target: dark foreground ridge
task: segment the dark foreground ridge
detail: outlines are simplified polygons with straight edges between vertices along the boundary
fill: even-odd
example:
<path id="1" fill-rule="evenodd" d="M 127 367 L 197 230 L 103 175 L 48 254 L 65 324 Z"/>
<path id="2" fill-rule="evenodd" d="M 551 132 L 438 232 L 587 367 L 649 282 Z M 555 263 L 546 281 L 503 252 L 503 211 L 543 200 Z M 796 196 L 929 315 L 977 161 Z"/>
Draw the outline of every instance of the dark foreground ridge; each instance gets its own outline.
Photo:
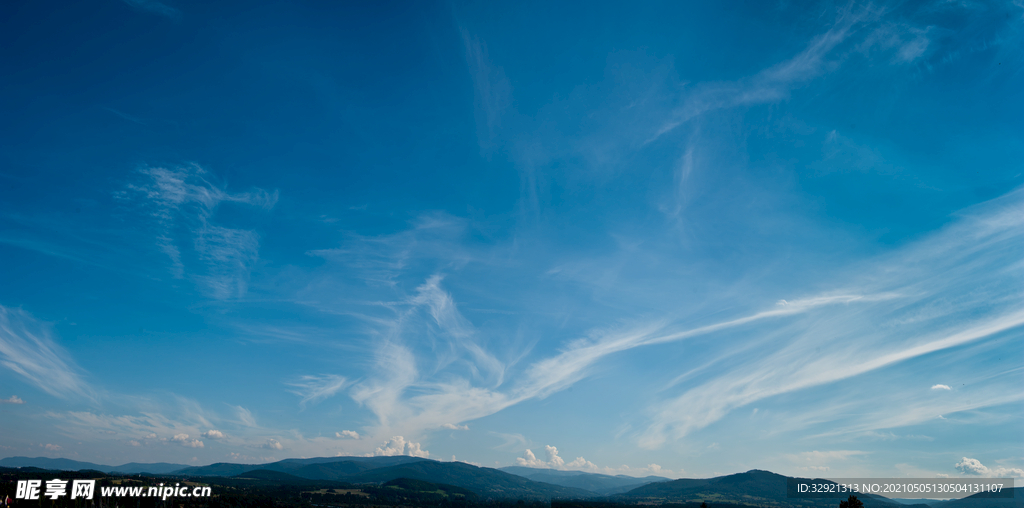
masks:
<path id="1" fill-rule="evenodd" d="M 62 464 L 72 468 L 0 467 L 0 502 L 9 496 L 13 506 L 39 507 L 230 508 L 239 507 L 318 508 L 439 507 L 462 508 L 622 508 L 630 506 L 677 508 L 699 508 L 703 502 L 709 508 L 769 507 L 774 508 L 838 508 L 838 499 L 793 499 L 787 497 L 787 476 L 759 470 L 714 478 L 669 480 L 659 477 L 638 478 L 525 468 L 491 469 L 458 462 L 444 462 L 405 456 L 393 457 L 340 457 L 286 460 L 256 465 L 221 463 L 200 467 L 183 467 L 166 474 L 103 472 L 116 468 L 61 459 L 45 459 L 35 464 Z M 49 480 L 56 478 L 67 480 L 79 478 L 97 479 L 97 497 L 92 501 L 62 499 L 15 500 L 17 479 Z M 983 494 L 952 501 L 919 500 L 901 503 L 872 495 L 859 496 L 866 508 L 1024 508 L 1024 489 L 1016 488 L 1014 498 L 994 499 Z M 213 498 L 173 498 L 166 501 L 146 497 L 99 498 L 100 486 L 153 486 L 166 485 L 210 486 Z M 39 459 L 5 458 L 0 464 L 16 461 L 23 463 Z M 151 468 L 149 464 L 135 464 L 136 468 Z"/>

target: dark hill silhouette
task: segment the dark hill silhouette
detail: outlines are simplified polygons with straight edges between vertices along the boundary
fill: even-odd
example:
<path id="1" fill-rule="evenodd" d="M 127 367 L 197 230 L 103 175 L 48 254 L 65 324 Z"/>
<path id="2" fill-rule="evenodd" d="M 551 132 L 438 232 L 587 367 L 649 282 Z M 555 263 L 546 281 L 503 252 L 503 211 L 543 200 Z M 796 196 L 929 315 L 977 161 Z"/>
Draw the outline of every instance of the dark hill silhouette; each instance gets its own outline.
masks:
<path id="1" fill-rule="evenodd" d="M 219 463 L 206 466 L 185 468 L 172 474 L 184 476 L 217 476 L 242 478 L 257 470 L 278 472 L 309 480 L 341 481 L 354 484 L 365 483 L 381 483 L 403 478 L 462 488 L 484 498 L 506 498 L 530 500 L 549 500 L 553 498 L 586 498 L 598 495 L 587 490 L 539 482 L 490 468 L 482 468 L 459 462 L 443 462 L 407 456 L 388 457 L 345 457 L 302 459 L 289 459 L 272 463 L 257 465 Z"/>
<path id="2" fill-rule="evenodd" d="M 275 484 L 286 485 L 311 485 L 321 483 L 314 480 L 308 479 L 282 472 L 263 469 L 257 469 L 237 475 L 234 478 L 245 480 L 246 479 L 261 480 Z"/>
<path id="3" fill-rule="evenodd" d="M 380 486 L 384 488 L 395 488 L 403 490 L 421 493 L 439 493 L 446 497 L 461 498 L 468 500 L 474 500 L 478 498 L 477 494 L 467 489 L 445 484 L 438 484 L 406 478 L 401 478 L 389 481 Z"/>
<path id="4" fill-rule="evenodd" d="M 349 477 L 375 468 L 374 466 L 366 463 L 360 463 L 349 461 L 309 464 L 298 468 L 289 470 L 295 475 L 307 478 L 329 479 L 336 480 Z"/>
<path id="5" fill-rule="evenodd" d="M 584 490 L 538 482 L 490 468 L 483 468 L 459 462 L 420 461 L 388 467 L 373 469 L 345 478 L 352 483 L 369 482 L 383 482 L 399 478 L 407 478 L 457 486 L 470 490 L 485 498 L 538 499 L 545 500 L 553 498 L 580 498 L 595 497 L 594 493 Z"/>
<path id="6" fill-rule="evenodd" d="M 399 500 L 429 500 L 428 504 L 453 499 L 515 499 L 545 501 L 554 499 L 579 501 L 580 506 L 627 504 L 674 504 L 680 507 L 698 506 L 705 501 L 711 508 L 729 506 L 770 506 L 774 508 L 838 508 L 840 499 L 799 499 L 787 497 L 787 477 L 760 469 L 716 478 L 654 481 L 621 493 L 609 495 L 609 490 L 631 483 L 665 479 L 658 477 L 637 478 L 565 471 L 512 467 L 501 470 L 454 462 L 444 462 L 408 456 L 389 457 L 325 457 L 306 459 L 289 459 L 267 464 L 218 463 L 200 467 L 186 467 L 167 473 L 154 472 L 177 465 L 168 463 L 145 464 L 132 463 L 114 467 L 64 459 L 14 457 L 0 460 L 0 471 L 12 477 L 36 477 L 57 472 L 70 478 L 97 477 L 117 473 L 209 478 L 201 481 L 234 486 L 261 485 L 293 486 L 314 489 L 375 489 L 390 499 L 388 492 L 396 492 Z M 919 504 L 900 504 L 878 496 L 858 496 L 868 508 L 1024 508 L 1024 488 L 1016 488 L 1014 498 L 994 498 L 989 494 L 978 494 L 964 499 L 947 501 L 921 500 Z"/>
<path id="7" fill-rule="evenodd" d="M 210 476 L 233 477 L 249 471 L 266 468 L 267 464 L 261 465 L 226 463 L 215 463 L 206 466 L 192 467 L 187 467 L 173 472 L 170 474 L 186 476 Z"/>
<path id="8" fill-rule="evenodd" d="M 134 462 L 112 467 L 110 472 L 129 474 L 138 474 L 142 473 L 159 474 L 168 474 L 188 466 L 182 464 L 166 463 L 134 463 Z"/>

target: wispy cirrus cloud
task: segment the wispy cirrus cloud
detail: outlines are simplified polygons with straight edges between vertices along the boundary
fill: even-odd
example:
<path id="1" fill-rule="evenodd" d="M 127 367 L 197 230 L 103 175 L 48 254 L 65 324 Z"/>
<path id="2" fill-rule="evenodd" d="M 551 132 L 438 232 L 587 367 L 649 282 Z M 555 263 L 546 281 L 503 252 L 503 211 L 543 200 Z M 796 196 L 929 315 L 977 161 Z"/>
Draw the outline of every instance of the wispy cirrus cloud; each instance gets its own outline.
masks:
<path id="1" fill-rule="evenodd" d="M 297 389 L 292 391 L 301 397 L 300 405 L 304 407 L 309 402 L 315 403 L 332 396 L 336 393 L 344 388 L 349 384 L 345 377 L 328 374 L 316 376 L 311 375 L 303 376 L 297 381 L 287 384 Z"/>
<path id="2" fill-rule="evenodd" d="M 859 268 L 853 282 L 863 293 L 895 295 L 891 298 L 818 309 L 781 330 L 787 338 L 772 342 L 766 353 L 746 355 L 727 353 L 731 360 L 716 360 L 717 374 L 709 369 L 704 371 L 712 379 L 691 385 L 684 392 L 656 409 L 650 426 L 640 439 L 643 445 L 655 448 L 668 438 L 678 439 L 719 420 L 732 410 L 763 399 L 851 378 L 924 356 L 1017 331 L 1024 325 L 1024 311 L 1020 311 L 1022 267 L 1012 254 L 1012 246 L 1022 243 L 1024 192 L 1018 191 L 969 211 L 961 219 L 930 237 Z M 882 418 L 850 425 L 847 430 L 859 432 L 919 422 L 946 412 L 938 408 L 958 408 L 955 402 L 930 400 L 922 404 L 920 413 L 906 406 L 899 419 Z M 1024 395 L 994 390 L 979 400 L 976 394 L 971 407 L 985 407 L 1023 399 Z M 780 369 L 779 365 L 793 365 L 788 369 Z"/>
<path id="3" fill-rule="evenodd" d="M 258 425 L 255 418 L 250 410 L 241 406 L 234 406 L 237 416 L 237 421 L 246 427 L 250 427 L 254 428 L 259 426 Z"/>
<path id="4" fill-rule="evenodd" d="M 965 212 L 945 229 L 890 254 L 835 272 L 834 290 L 813 296 L 781 299 L 761 310 L 704 324 L 695 315 L 682 320 L 670 314 L 633 325 L 594 330 L 585 337 L 566 342 L 557 353 L 519 365 L 518 358 L 495 354 L 485 337 L 461 311 L 455 297 L 436 273 L 410 288 L 411 295 L 396 298 L 382 309 L 393 315 L 366 321 L 376 328 L 374 366 L 363 379 L 350 386 L 349 396 L 375 413 L 377 423 L 368 433 L 378 440 L 390 435 L 418 436 L 456 422 L 469 422 L 526 401 L 547 397 L 587 378 L 601 361 L 640 348 L 680 351 L 697 338 L 726 334 L 742 336 L 754 333 L 761 338 L 740 349 L 727 349 L 709 363 L 693 365 L 663 390 L 667 395 L 650 408 L 647 428 L 635 436 L 641 445 L 655 449 L 668 440 L 676 441 L 755 401 L 835 383 L 957 347 L 990 340 L 1024 325 L 1024 314 L 1014 306 L 1022 299 L 1012 282 L 1021 280 L 1021 266 L 1010 254 L 1011 246 L 1021 241 L 1021 191 Z M 938 415 L 1018 400 L 1020 395 L 997 396 L 998 390 L 974 394 L 971 402 L 931 399 L 904 406 L 898 418 L 865 417 L 834 428 L 859 433 L 922 421 Z M 841 407 L 826 403 L 819 414 L 810 410 L 789 424 L 811 426 L 834 417 Z M 403 269 L 397 269 L 389 291 L 398 290 L 409 280 Z M 422 263 L 410 256 L 409 265 Z"/>
<path id="5" fill-rule="evenodd" d="M 69 355 L 54 339 L 48 325 L 38 320 L 23 310 L 10 308 L 0 305 L 0 363 L 37 387 L 56 397 L 65 398 L 77 396 L 95 400 L 96 396 L 95 392 L 82 378 L 81 372 Z M 21 398 L 13 397 L 6 402 L 20 403 Z"/>
<path id="6" fill-rule="evenodd" d="M 891 12 L 889 7 L 869 4 L 865 6 L 850 4 L 837 11 L 834 21 L 827 30 L 812 38 L 800 52 L 751 76 L 736 81 L 699 83 L 684 90 L 680 104 L 647 142 L 653 141 L 691 120 L 712 111 L 736 107 L 778 102 L 787 98 L 795 89 L 811 80 L 836 71 L 851 52 L 871 58 L 880 53 L 893 64 L 907 64 L 917 61 L 933 49 L 933 26 L 920 27 L 900 19 L 885 19 Z"/>
<path id="7" fill-rule="evenodd" d="M 474 86 L 474 101 L 477 115 L 478 141 L 482 151 L 487 152 L 493 150 L 502 120 L 502 116 L 511 105 L 511 85 L 502 68 L 492 62 L 488 56 L 486 45 L 463 28 L 462 33 L 466 61 Z"/>
<path id="8" fill-rule="evenodd" d="M 243 450 L 265 450 L 259 461 L 265 462 L 282 458 L 276 452 L 312 456 L 326 453 L 342 455 L 359 455 L 373 452 L 373 445 L 353 438 L 342 440 L 321 436 L 307 437 L 294 430 L 260 426 L 246 411 L 241 418 L 236 414 L 245 409 L 235 406 L 224 414 L 204 408 L 194 400 L 178 397 L 148 400 L 136 397 L 126 397 L 121 401 L 129 404 L 120 412 L 82 411 L 48 412 L 44 414 L 60 433 L 77 440 L 99 442 L 107 449 L 152 449 L 156 446 L 161 452 L 150 451 L 145 453 L 185 453 L 174 448 L 190 449 L 189 453 L 200 453 L 208 457 L 217 456 L 225 449 L 239 453 Z"/>
<path id="9" fill-rule="evenodd" d="M 213 219 L 218 207 L 225 203 L 234 203 L 266 210 L 273 208 L 279 194 L 259 189 L 241 193 L 230 193 L 211 182 L 210 176 L 198 163 L 173 167 L 143 167 L 138 172 L 140 179 L 117 193 L 117 197 L 126 202 L 135 204 L 155 221 L 156 246 L 171 262 L 171 274 L 178 279 L 191 275 L 210 296 L 220 299 L 237 298 L 245 295 L 251 270 L 258 259 L 259 236 L 254 230 L 226 227 L 215 223 Z"/>
<path id="10" fill-rule="evenodd" d="M 110 436 L 111 440 L 133 440 L 138 446 L 165 443 L 171 443 L 189 446 L 193 444 L 188 435 L 201 435 L 200 428 L 208 426 L 209 422 L 204 419 L 188 418 L 178 419 L 170 418 L 159 412 L 147 411 L 134 414 L 113 415 L 100 412 L 84 411 L 48 412 L 47 414 L 63 432 L 73 437 L 94 436 L 98 431 Z"/>
<path id="11" fill-rule="evenodd" d="M 853 34 L 860 25 L 878 19 L 883 11 L 870 7 L 857 9 L 852 6 L 838 12 L 835 21 L 829 29 L 811 39 L 801 52 L 748 78 L 732 82 L 703 83 L 686 92 L 680 106 L 673 111 L 669 120 L 659 127 L 649 142 L 655 140 L 693 118 L 714 110 L 739 106 L 774 102 L 786 98 L 793 88 L 810 79 L 817 77 L 827 70 L 827 57 Z"/>
<path id="12" fill-rule="evenodd" d="M 415 435 L 437 428 L 446 428 L 453 421 L 468 421 L 492 414 L 527 400 L 546 397 L 586 378 L 589 369 L 603 358 L 635 348 L 676 342 L 754 323 L 807 312 L 818 307 L 890 298 L 892 295 L 831 295 L 780 303 L 775 308 L 739 318 L 699 327 L 673 331 L 668 321 L 659 321 L 640 329 L 603 333 L 571 342 L 557 355 L 525 365 L 510 386 L 492 385 L 493 376 L 480 376 L 481 372 L 501 372 L 514 365 L 518 357 L 502 362 L 478 341 L 478 333 L 459 311 L 454 299 L 442 288 L 440 276 L 431 275 L 406 302 L 395 321 L 384 321 L 383 339 L 377 347 L 376 366 L 368 378 L 353 385 L 350 396 L 373 411 L 379 421 L 373 435 L 400 433 Z M 422 321 L 416 320 L 418 310 L 425 311 L 429 323 L 437 326 L 432 358 L 417 354 L 416 349 L 403 342 L 409 329 L 422 329 Z M 425 363 L 432 367 L 428 371 L 419 366 Z"/>

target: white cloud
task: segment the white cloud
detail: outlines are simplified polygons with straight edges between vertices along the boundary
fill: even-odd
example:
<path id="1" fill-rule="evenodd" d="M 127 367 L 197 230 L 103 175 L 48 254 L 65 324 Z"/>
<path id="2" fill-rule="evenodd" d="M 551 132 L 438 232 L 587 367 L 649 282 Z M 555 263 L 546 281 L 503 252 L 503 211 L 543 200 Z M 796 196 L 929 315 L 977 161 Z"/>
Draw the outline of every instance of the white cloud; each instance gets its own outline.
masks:
<path id="1" fill-rule="evenodd" d="M 358 433 L 354 431 L 348 430 L 344 430 L 335 434 L 337 438 L 348 439 L 361 439 Z"/>
<path id="2" fill-rule="evenodd" d="M 592 462 L 588 461 L 583 457 L 578 457 L 570 462 L 565 464 L 565 468 L 568 469 L 588 471 L 597 470 L 598 466 Z"/>
<path id="3" fill-rule="evenodd" d="M 469 430 L 469 429 L 468 425 L 458 425 L 450 423 L 446 423 L 442 425 L 442 428 L 452 430 Z"/>
<path id="4" fill-rule="evenodd" d="M 0 404 L 24 404 L 24 400 L 13 394 L 10 398 L 6 399 L 0 399 Z"/>
<path id="5" fill-rule="evenodd" d="M 988 468 L 984 466 L 981 462 L 976 459 L 964 457 L 964 458 L 954 466 L 962 473 L 976 475 L 984 475 L 988 473 Z"/>
<path id="6" fill-rule="evenodd" d="M 40 447 L 42 447 L 48 451 L 58 451 L 62 449 L 63 448 L 59 445 L 53 444 L 40 444 Z"/>
<path id="7" fill-rule="evenodd" d="M 429 452 L 422 449 L 420 443 L 407 443 L 406 450 L 406 454 L 410 456 L 417 457 L 425 458 L 429 457 Z"/>
<path id="8" fill-rule="evenodd" d="M 1008 477 L 1012 477 L 1018 479 L 1024 478 L 1024 469 L 1020 468 L 1015 468 L 997 467 L 990 470 L 993 477 L 1004 478 Z"/>
<path id="9" fill-rule="evenodd" d="M 422 449 L 420 443 L 407 442 L 403 436 L 393 436 L 390 440 L 386 441 L 374 451 L 373 456 L 394 456 L 405 455 L 424 458 L 429 457 L 429 452 Z"/>
<path id="10" fill-rule="evenodd" d="M 200 435 L 206 438 L 215 440 L 219 439 L 223 439 L 226 437 L 224 433 L 218 430 L 214 429 L 209 430 L 204 432 Z"/>
<path id="11" fill-rule="evenodd" d="M 547 457 L 547 463 L 553 467 L 557 468 L 564 465 L 564 460 L 558 455 L 558 451 L 556 447 L 549 445 L 545 445 L 545 450 Z"/>
<path id="12" fill-rule="evenodd" d="M 52 337 L 48 326 L 21 309 L 11 309 L 0 305 L 0 364 L 8 368 L 41 389 L 54 396 L 67 399 L 76 396 L 92 399 L 96 398 L 93 391 L 82 379 L 70 356 Z M 20 403 L 20 398 L 12 397 L 5 402 L 12 403 Z"/>
<path id="13" fill-rule="evenodd" d="M 1024 469 L 1018 468 L 1010 468 L 1004 467 L 990 468 L 982 464 L 979 460 L 971 458 L 964 457 L 954 467 L 964 474 L 982 476 L 987 477 L 1004 478 L 1010 477 L 1015 478 L 1024 478 Z"/>
<path id="14" fill-rule="evenodd" d="M 278 441 L 274 439 L 268 439 L 260 448 L 275 450 L 281 450 L 285 447 Z"/>
<path id="15" fill-rule="evenodd" d="M 558 450 L 555 446 L 545 445 L 546 460 L 538 459 L 530 449 L 526 449 L 523 456 L 516 459 L 516 464 L 521 466 L 539 468 L 564 469 L 566 464 L 563 458 L 559 456 Z M 584 458 L 580 457 L 569 464 L 576 467 L 593 466 L 593 464 L 588 462 Z"/>
<path id="16" fill-rule="evenodd" d="M 173 436 L 170 441 L 181 445 L 182 446 L 194 448 L 204 448 L 204 443 L 196 438 L 190 439 L 188 434 L 182 433 Z"/>
<path id="17" fill-rule="evenodd" d="M 941 384 L 936 384 L 931 387 L 931 390 L 951 390 L 951 387 L 947 385 Z"/>
<path id="18" fill-rule="evenodd" d="M 555 446 L 545 445 L 546 460 L 539 459 L 529 448 L 525 450 L 523 456 L 516 459 L 515 465 L 534 468 L 592 472 L 611 475 L 625 475 L 637 477 L 652 475 L 677 475 L 673 471 L 665 469 L 660 465 L 653 463 L 641 468 L 632 468 L 626 465 L 615 468 L 606 466 L 602 467 L 582 457 L 578 457 L 567 463 L 559 454 L 558 450 Z"/>
<path id="19" fill-rule="evenodd" d="M 330 374 L 317 376 L 309 375 L 303 376 L 299 379 L 301 380 L 288 384 L 299 389 L 292 391 L 301 397 L 300 405 L 304 407 L 307 403 L 311 402 L 315 403 L 332 396 L 336 393 L 344 388 L 348 383 L 345 377 Z"/>
<path id="20" fill-rule="evenodd" d="M 544 468 L 548 467 L 547 463 L 537 458 L 531 449 L 526 449 L 523 456 L 516 459 L 516 464 L 519 466 L 539 468 Z"/>

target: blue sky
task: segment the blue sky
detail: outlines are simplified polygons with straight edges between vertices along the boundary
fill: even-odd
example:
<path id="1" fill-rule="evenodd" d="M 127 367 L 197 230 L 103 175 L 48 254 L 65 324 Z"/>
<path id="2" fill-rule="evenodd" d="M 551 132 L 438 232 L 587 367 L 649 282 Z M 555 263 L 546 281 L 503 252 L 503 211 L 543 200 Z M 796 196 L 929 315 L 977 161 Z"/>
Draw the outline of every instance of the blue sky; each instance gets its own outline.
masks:
<path id="1" fill-rule="evenodd" d="M 292 457 L 405 453 L 490 466 L 527 465 L 625 474 L 703 477 L 758 468 L 799 476 L 1023 476 L 1024 362 L 1024 59 L 1024 6 L 1019 1 L 600 3 L 339 3 L 92 0 L 66 3 L 6 2 L 0 16 L 0 395 L 0 455 L 65 457 L 96 462 L 260 462 Z"/>

